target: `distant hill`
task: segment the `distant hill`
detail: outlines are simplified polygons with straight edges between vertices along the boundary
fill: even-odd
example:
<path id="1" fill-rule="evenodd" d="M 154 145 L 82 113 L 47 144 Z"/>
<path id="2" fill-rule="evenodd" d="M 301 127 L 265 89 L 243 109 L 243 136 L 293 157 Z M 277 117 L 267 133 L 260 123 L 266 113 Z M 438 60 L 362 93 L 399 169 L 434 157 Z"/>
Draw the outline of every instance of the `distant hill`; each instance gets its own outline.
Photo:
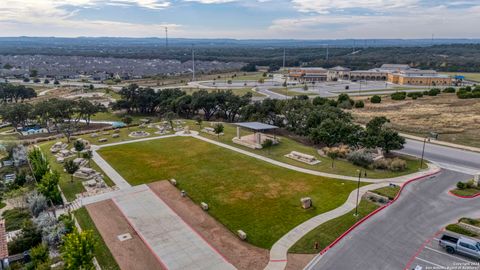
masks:
<path id="1" fill-rule="evenodd" d="M 299 48 L 306 47 L 330 46 L 335 47 L 401 47 L 424 46 L 441 45 L 464 44 L 480 44 L 480 39 L 378 39 L 361 39 L 311 40 L 277 39 L 247 39 L 243 40 L 235 39 L 199 39 L 177 38 L 169 38 L 169 46 L 185 46 L 218 47 L 295 47 Z M 127 38 L 93 37 L 63 38 L 56 37 L 0 37 L 0 47 L 13 46 L 94 46 L 165 46 L 165 38 Z"/>

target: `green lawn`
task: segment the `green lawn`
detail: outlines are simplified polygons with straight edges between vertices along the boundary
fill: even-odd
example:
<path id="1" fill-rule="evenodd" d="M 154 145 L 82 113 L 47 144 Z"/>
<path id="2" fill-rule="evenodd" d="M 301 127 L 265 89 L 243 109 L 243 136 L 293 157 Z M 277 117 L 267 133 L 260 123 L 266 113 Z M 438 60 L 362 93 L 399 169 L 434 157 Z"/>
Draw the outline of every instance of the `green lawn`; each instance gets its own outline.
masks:
<path id="1" fill-rule="evenodd" d="M 233 143 L 232 138 L 236 136 L 236 126 L 229 124 L 224 124 L 224 131 L 225 135 L 218 138 L 214 135 L 210 135 L 206 133 L 200 133 L 202 136 L 219 141 L 226 144 L 276 160 L 289 164 L 308 169 L 329 173 L 350 176 L 358 176 L 357 170 L 360 169 L 365 170 L 348 162 L 343 160 L 336 160 L 334 169 L 331 166 L 331 160 L 327 157 L 320 156 L 315 148 L 305 145 L 285 137 L 280 137 L 280 144 L 268 149 L 255 150 Z M 402 157 L 407 163 L 407 170 L 400 172 L 395 172 L 380 170 L 368 169 L 366 170 L 368 178 L 389 178 L 414 173 L 418 171 L 420 161 L 412 158 Z M 315 156 L 321 163 L 314 165 L 310 165 L 285 157 L 285 155 L 292 151 L 296 151 Z M 189 121 L 191 129 L 199 130 L 199 127 L 191 121 Z M 208 123 L 203 123 L 203 127 L 211 125 Z M 248 134 L 247 131 L 242 131 L 242 135 Z M 424 164 L 423 168 L 428 167 Z"/>
<path id="2" fill-rule="evenodd" d="M 322 224 L 307 234 L 291 247 L 289 251 L 290 253 L 313 254 L 319 253 L 319 252 L 330 244 L 358 221 L 379 207 L 378 205 L 363 199 L 360 202 L 358 211 L 359 215 L 354 217 L 355 209 L 346 214 L 326 222 Z M 315 249 L 315 242 L 318 242 L 319 248 Z"/>
<path id="3" fill-rule="evenodd" d="M 286 88 L 272 88 L 274 89 L 269 89 L 269 91 L 286 96 L 295 96 L 304 95 L 311 96 L 315 96 L 319 95 L 318 93 L 314 93 L 306 91 L 294 91 L 289 89 L 288 92 Z"/>
<path id="4" fill-rule="evenodd" d="M 102 148 L 99 152 L 126 180 L 135 185 L 174 178 L 178 180 L 178 188 L 185 190 L 196 203 L 205 202 L 209 204 L 209 213 L 233 232 L 241 229 L 248 234 L 247 241 L 262 248 L 268 248 L 283 235 L 302 222 L 319 214 L 333 209 L 344 203 L 350 192 L 356 188 L 356 182 L 329 179 L 301 173 L 283 168 L 189 137 L 175 137 L 171 138 Z M 308 210 L 301 209 L 300 199 L 306 196 L 312 197 L 315 207 Z"/>
<path id="5" fill-rule="evenodd" d="M 60 178 L 59 185 L 67 200 L 72 201 L 76 199 L 75 195 L 86 191 L 82 184 L 83 179 L 80 179 L 75 177 L 72 183 L 70 174 L 64 172 L 63 164 L 55 162 L 57 161 L 53 154 L 50 153 L 50 148 L 56 141 L 50 141 L 40 145 L 41 150 L 46 156 L 49 162 L 51 169 L 56 171 L 60 173 Z M 104 180 L 107 185 L 112 186 L 114 185 L 113 181 L 102 171 L 94 161 L 90 161 L 91 167 L 104 175 Z"/>
<path id="6" fill-rule="evenodd" d="M 475 237 L 479 236 L 477 234 L 465 229 L 457 224 L 451 224 L 447 226 L 446 225 L 446 230 L 450 231 L 467 236 L 471 237 Z"/>
<path id="7" fill-rule="evenodd" d="M 74 215 L 82 230 L 92 230 L 97 240 L 97 244 L 95 248 L 95 256 L 102 269 L 107 270 L 116 270 L 120 268 L 114 258 L 104 241 L 87 211 L 86 208 L 82 207 L 74 212 Z"/>
<path id="8" fill-rule="evenodd" d="M 79 136 L 78 137 L 88 140 L 91 144 L 100 145 L 132 140 L 139 139 L 138 137 L 130 137 L 129 134 L 135 131 L 144 131 L 149 133 L 149 136 L 143 137 L 141 138 L 152 137 L 162 136 L 154 133 L 158 131 L 156 127 L 150 128 L 147 127 L 141 128 L 138 126 L 131 126 L 133 127 L 119 129 L 119 133 L 120 137 L 118 138 L 113 138 L 114 130 L 105 131 L 109 133 L 108 135 L 102 135 L 103 132 L 97 132 L 98 136 L 97 138 L 92 138 L 91 133 Z M 107 138 L 107 142 L 101 142 L 97 141 L 101 138 Z M 169 133 L 172 134 L 174 133 Z"/>
<path id="9" fill-rule="evenodd" d="M 451 190 L 452 193 L 459 196 L 474 196 L 478 194 L 480 194 L 480 189 L 472 188 L 468 188 L 464 189 L 457 189 Z"/>
<path id="10" fill-rule="evenodd" d="M 394 199 L 400 190 L 400 187 L 392 187 L 389 186 L 381 188 L 371 191 L 373 192 L 386 197 L 392 200 Z"/>

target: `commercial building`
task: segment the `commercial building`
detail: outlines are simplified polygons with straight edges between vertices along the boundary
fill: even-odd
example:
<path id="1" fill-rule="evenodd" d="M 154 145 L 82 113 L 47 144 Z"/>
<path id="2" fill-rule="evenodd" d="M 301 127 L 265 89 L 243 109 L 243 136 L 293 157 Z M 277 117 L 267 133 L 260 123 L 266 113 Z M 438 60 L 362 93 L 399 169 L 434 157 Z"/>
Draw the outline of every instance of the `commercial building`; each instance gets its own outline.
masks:
<path id="1" fill-rule="evenodd" d="M 409 65 L 403 64 L 384 64 L 380 67 L 366 70 L 355 70 L 353 71 L 347 68 L 339 66 L 329 69 L 319 68 L 293 68 L 289 69 L 288 77 L 290 81 L 302 83 L 343 80 L 360 81 L 387 81 L 394 84 L 405 85 L 434 86 L 447 86 L 452 84 L 452 79 L 448 76 L 439 74 L 433 70 L 423 70 L 411 68 Z"/>
<path id="2" fill-rule="evenodd" d="M 308 82 L 312 82 L 327 81 L 327 76 L 328 72 L 327 70 L 323 68 L 319 68 L 315 67 L 316 68 L 293 68 L 289 69 L 288 78 L 292 81 L 297 81 L 301 83 Z"/>
<path id="3" fill-rule="evenodd" d="M 409 85 L 432 86 L 447 86 L 452 84 L 452 78 L 446 75 L 442 75 L 433 70 L 427 70 L 410 69 L 404 70 L 398 72 L 390 73 L 388 75 L 388 82 L 401 85 Z"/>

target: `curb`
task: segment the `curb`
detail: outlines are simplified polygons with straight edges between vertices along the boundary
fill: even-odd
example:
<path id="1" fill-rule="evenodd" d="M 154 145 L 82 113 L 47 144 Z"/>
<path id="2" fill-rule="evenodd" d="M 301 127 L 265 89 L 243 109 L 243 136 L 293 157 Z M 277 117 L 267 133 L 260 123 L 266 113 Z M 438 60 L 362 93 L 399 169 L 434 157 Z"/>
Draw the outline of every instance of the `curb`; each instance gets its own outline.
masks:
<path id="1" fill-rule="evenodd" d="M 315 261 L 318 256 L 322 256 L 344 238 L 357 227 L 376 214 L 391 205 L 396 201 L 397 201 L 405 187 L 412 182 L 427 178 L 437 174 L 442 170 L 440 169 L 437 170 L 431 173 L 413 178 L 405 182 L 401 187 L 398 193 L 395 198 L 385 205 L 375 210 L 369 214 L 358 221 L 346 231 L 342 234 L 330 244 L 321 251 L 320 252 L 305 268 L 306 269 L 310 269 L 308 268 L 312 265 L 310 264 Z"/>
<path id="2" fill-rule="evenodd" d="M 448 191 L 448 194 L 455 197 L 463 199 L 471 199 L 475 198 L 480 197 L 480 192 L 476 194 L 475 195 L 465 196 L 455 194 L 450 191 Z"/>

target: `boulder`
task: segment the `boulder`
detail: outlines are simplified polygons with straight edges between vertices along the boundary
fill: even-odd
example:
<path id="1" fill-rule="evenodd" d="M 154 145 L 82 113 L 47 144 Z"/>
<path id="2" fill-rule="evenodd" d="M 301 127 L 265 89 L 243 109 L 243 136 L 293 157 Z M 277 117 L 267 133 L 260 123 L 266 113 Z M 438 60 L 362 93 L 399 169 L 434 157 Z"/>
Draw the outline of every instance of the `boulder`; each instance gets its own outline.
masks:
<path id="1" fill-rule="evenodd" d="M 207 211 L 209 208 L 208 204 L 204 202 L 201 202 L 201 206 L 204 211 Z"/>
<path id="2" fill-rule="evenodd" d="M 311 198 L 309 197 L 303 197 L 305 198 L 301 198 L 301 202 L 302 206 L 303 209 L 307 209 L 311 208 L 313 204 Z"/>
<path id="3" fill-rule="evenodd" d="M 241 240 L 246 240 L 247 236 L 247 234 L 243 231 L 242 230 L 238 230 L 237 232 L 238 236 Z"/>

